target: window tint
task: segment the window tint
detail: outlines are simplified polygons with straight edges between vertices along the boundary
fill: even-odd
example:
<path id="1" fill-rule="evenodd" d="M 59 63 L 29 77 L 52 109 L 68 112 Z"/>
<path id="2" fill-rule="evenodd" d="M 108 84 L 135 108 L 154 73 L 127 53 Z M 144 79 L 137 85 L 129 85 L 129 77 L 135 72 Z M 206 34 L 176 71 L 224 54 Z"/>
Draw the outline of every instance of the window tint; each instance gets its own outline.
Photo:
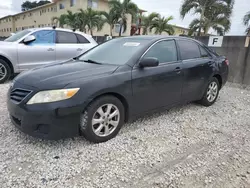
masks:
<path id="1" fill-rule="evenodd" d="M 33 35 L 36 37 L 36 40 L 29 44 L 51 44 L 55 43 L 55 31 L 51 30 L 44 30 L 42 31 L 38 31 L 32 34 Z"/>
<path id="2" fill-rule="evenodd" d="M 57 43 L 62 43 L 66 44 L 64 43 L 69 43 L 73 44 L 77 43 L 77 38 L 75 34 L 73 33 L 65 32 L 61 31 L 57 31 Z"/>
<path id="3" fill-rule="evenodd" d="M 76 35 L 79 43 L 90 43 L 84 36 L 77 34 Z"/>
<path id="4" fill-rule="evenodd" d="M 177 61 L 177 53 L 176 46 L 174 40 L 169 40 L 171 41 L 163 41 L 159 42 L 149 49 L 149 50 L 145 55 L 144 57 L 153 57 L 158 59 L 160 64 L 161 63 Z"/>
<path id="5" fill-rule="evenodd" d="M 202 47 L 200 45 L 200 49 L 201 57 L 209 57 L 209 55 L 207 51 Z"/>
<path id="6" fill-rule="evenodd" d="M 182 40 L 178 41 L 178 43 L 180 48 L 180 52 L 182 60 L 192 59 L 196 58 L 200 58 L 201 54 L 200 56 L 200 51 L 198 45 L 194 42 L 186 40 Z"/>

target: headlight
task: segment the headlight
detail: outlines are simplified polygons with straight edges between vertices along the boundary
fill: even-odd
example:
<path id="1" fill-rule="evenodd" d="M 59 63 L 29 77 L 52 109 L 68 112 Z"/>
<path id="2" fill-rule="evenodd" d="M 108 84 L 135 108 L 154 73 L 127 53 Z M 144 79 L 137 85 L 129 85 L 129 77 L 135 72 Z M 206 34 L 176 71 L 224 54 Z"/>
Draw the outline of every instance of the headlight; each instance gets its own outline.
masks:
<path id="1" fill-rule="evenodd" d="M 28 104 L 45 103 L 53 102 L 68 99 L 72 97 L 78 92 L 80 88 L 74 88 L 70 89 L 65 89 L 53 90 L 43 91 L 39 92 L 32 97 L 27 103 Z"/>

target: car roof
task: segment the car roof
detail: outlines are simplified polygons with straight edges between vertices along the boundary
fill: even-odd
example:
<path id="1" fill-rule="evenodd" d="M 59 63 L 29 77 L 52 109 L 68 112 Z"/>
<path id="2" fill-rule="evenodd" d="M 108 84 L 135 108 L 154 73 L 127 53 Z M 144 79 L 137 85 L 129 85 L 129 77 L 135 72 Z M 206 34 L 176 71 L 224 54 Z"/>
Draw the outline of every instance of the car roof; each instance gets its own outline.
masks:
<path id="1" fill-rule="evenodd" d="M 194 40 L 194 39 L 187 37 L 177 36 L 161 35 L 135 35 L 137 36 L 123 37 L 125 39 L 131 39 L 146 40 L 155 41 L 163 39 L 185 39 Z"/>
<path id="2" fill-rule="evenodd" d="M 85 33 L 78 31 L 74 31 L 70 29 L 59 28 L 55 28 L 55 29 L 52 27 L 44 27 L 42 28 L 34 28 L 26 29 L 32 32 L 37 31 L 45 30 L 49 30 L 64 31 L 69 32 L 76 33 L 86 36 L 92 36 Z"/>

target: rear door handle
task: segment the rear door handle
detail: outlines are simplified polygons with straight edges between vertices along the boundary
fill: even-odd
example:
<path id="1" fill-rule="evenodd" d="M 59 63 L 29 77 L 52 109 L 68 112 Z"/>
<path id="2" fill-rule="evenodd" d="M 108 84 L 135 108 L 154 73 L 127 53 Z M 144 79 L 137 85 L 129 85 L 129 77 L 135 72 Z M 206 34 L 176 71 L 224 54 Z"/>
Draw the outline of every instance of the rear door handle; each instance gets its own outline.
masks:
<path id="1" fill-rule="evenodd" d="M 53 48 L 49 48 L 49 49 L 46 50 L 48 51 L 54 51 L 54 49 Z"/>
<path id="2" fill-rule="evenodd" d="M 181 72 L 181 68 L 180 67 L 176 67 L 174 71 L 178 74 L 182 73 Z"/>

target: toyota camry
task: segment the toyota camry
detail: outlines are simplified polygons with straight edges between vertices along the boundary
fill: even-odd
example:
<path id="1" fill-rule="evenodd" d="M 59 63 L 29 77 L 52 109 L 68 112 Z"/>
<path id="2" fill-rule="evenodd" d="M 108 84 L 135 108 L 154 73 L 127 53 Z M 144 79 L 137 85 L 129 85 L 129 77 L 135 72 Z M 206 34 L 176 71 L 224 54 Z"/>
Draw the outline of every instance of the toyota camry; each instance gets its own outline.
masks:
<path id="1" fill-rule="evenodd" d="M 166 36 L 135 36 L 115 39 L 106 42 L 91 49 L 78 57 L 66 61 L 49 64 L 43 67 L 25 71 L 14 79 L 8 92 L 8 108 L 11 120 L 16 127 L 27 134 L 44 139 L 59 139 L 81 135 L 85 136 L 90 142 L 104 142 L 116 136 L 124 123 L 139 115 L 164 109 L 189 102 L 196 101 L 205 106 L 210 106 L 216 101 L 220 90 L 227 81 L 229 62 L 226 57 L 219 55 L 205 45 L 190 38 Z"/>

